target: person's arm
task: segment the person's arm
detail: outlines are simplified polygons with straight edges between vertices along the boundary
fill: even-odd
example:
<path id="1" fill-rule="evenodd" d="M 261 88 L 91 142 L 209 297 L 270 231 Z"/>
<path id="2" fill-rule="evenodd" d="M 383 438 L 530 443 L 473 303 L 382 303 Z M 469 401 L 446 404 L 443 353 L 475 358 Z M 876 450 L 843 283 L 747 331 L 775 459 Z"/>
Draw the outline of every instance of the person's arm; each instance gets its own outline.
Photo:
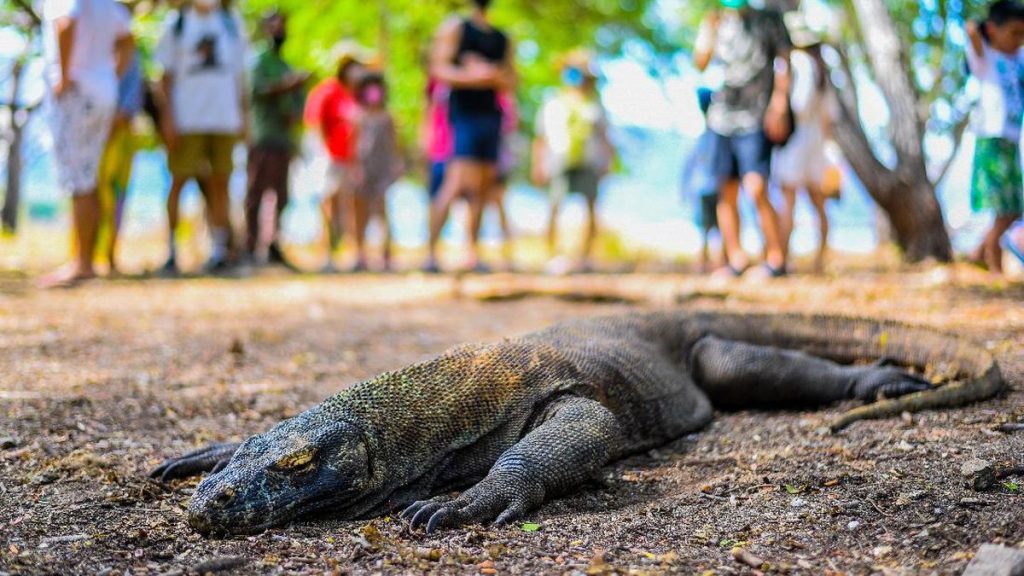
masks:
<path id="1" fill-rule="evenodd" d="M 969 21 L 965 24 L 965 28 L 970 44 L 970 48 L 975 56 L 980 59 L 984 57 L 984 38 L 981 31 L 981 26 L 984 26 L 984 22 Z"/>
<path id="2" fill-rule="evenodd" d="M 123 77 L 127 71 L 135 55 L 136 45 L 133 35 L 130 32 L 118 38 L 115 49 L 116 51 L 116 64 L 117 74 L 119 78 Z"/>
<path id="3" fill-rule="evenodd" d="M 549 181 L 548 167 L 546 165 L 546 156 L 547 144 L 545 132 L 545 118 L 549 104 L 545 103 L 541 107 L 537 114 L 535 129 L 535 135 L 531 149 L 531 179 L 534 185 L 539 187 L 547 185 Z"/>
<path id="4" fill-rule="evenodd" d="M 457 66 L 454 61 L 457 55 L 462 32 L 462 21 L 455 17 L 445 22 L 440 29 L 434 41 L 431 52 L 430 69 L 431 75 L 441 82 L 453 88 L 459 89 L 492 88 L 496 87 L 503 72 L 500 67 L 488 66 L 482 64 L 470 67 Z"/>
<path id="5" fill-rule="evenodd" d="M 162 68 L 162 75 L 153 93 L 157 109 L 159 113 L 159 124 L 158 129 L 166 148 L 170 151 L 176 147 L 178 139 L 173 104 L 174 75 L 177 58 L 177 41 L 175 31 L 175 24 L 179 17 L 176 12 L 172 12 L 166 20 L 163 32 L 157 44 L 154 55 L 154 59 Z"/>
<path id="6" fill-rule="evenodd" d="M 515 64 L 515 49 L 513 41 L 509 40 L 504 59 L 500 67 L 500 73 L 496 89 L 503 92 L 512 92 L 515 90 L 518 80 Z"/>
<path id="7" fill-rule="evenodd" d="M 76 19 L 70 15 L 58 18 L 54 22 L 55 32 L 59 55 L 60 78 L 54 89 L 54 95 L 59 98 L 73 85 L 73 80 L 70 76 L 71 59 L 74 47 L 76 25 Z"/>
<path id="8" fill-rule="evenodd" d="M 785 27 L 780 17 L 771 21 L 774 28 L 775 64 L 775 77 L 773 89 L 765 119 L 765 130 L 768 137 L 774 141 L 783 141 L 792 129 L 789 113 L 790 102 L 789 97 L 792 77 L 791 56 L 792 44 Z"/>
<path id="9" fill-rule="evenodd" d="M 696 42 L 693 56 L 694 64 L 698 71 L 702 72 L 706 70 L 713 58 L 714 54 L 714 46 L 717 39 L 718 28 L 720 17 L 716 11 L 709 14 L 701 25 Z"/>

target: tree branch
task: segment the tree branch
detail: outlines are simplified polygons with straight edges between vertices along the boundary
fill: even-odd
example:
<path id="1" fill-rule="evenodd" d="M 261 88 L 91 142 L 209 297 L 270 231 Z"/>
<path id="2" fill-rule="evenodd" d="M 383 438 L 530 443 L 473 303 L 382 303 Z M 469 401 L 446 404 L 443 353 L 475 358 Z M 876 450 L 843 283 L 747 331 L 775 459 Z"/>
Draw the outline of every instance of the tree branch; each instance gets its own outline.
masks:
<path id="1" fill-rule="evenodd" d="M 32 6 L 29 0 L 12 0 L 12 2 L 26 14 L 32 21 L 33 25 L 37 27 L 42 25 L 42 19 Z"/>
<path id="2" fill-rule="evenodd" d="M 954 142 L 953 149 L 949 157 L 934 179 L 932 179 L 932 184 L 937 187 L 945 178 L 948 174 L 960 149 L 962 142 L 962 137 L 969 123 L 970 118 L 970 114 L 965 114 L 963 118 L 954 126 L 952 138 Z"/>

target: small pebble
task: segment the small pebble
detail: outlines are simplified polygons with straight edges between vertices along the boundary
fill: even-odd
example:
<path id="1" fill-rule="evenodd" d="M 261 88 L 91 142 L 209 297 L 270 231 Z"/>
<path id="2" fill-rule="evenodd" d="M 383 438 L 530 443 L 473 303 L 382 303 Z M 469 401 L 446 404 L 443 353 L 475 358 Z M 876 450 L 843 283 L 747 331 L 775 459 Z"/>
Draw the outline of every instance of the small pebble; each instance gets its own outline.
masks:
<path id="1" fill-rule="evenodd" d="M 853 520 L 848 523 L 847 528 L 848 530 L 853 531 L 857 529 L 860 525 L 860 521 Z"/>
<path id="2" fill-rule="evenodd" d="M 794 507 L 802 507 L 806 505 L 806 501 L 800 498 L 794 498 L 791 502 L 791 506 Z"/>

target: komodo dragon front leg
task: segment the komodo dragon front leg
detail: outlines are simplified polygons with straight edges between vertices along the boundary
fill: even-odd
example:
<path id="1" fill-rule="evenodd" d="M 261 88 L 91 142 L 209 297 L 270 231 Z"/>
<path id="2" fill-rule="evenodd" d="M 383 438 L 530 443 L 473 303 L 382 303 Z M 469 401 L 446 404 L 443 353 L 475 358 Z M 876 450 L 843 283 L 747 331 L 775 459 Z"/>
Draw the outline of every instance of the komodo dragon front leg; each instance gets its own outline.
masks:
<path id="1" fill-rule="evenodd" d="M 616 455 L 622 443 L 622 431 L 614 415 L 597 401 L 575 396 L 561 397 L 550 405 L 540 423 L 498 459 L 484 479 L 454 499 L 445 496 L 413 503 L 401 515 L 410 519 L 413 527 L 425 525 L 428 533 L 439 527 L 455 527 L 465 524 L 486 522 L 494 519 L 498 526 L 513 521 L 539 506 L 550 496 L 557 495 L 583 483 Z"/>
<path id="2" fill-rule="evenodd" d="M 695 382 L 705 391 L 716 408 L 736 409 L 754 407 L 794 408 L 823 405 L 838 401 L 856 399 L 874 402 L 879 396 L 891 398 L 930 389 L 930 383 L 923 378 L 900 369 L 877 364 L 868 366 L 846 366 L 801 352 L 720 339 L 714 336 L 706 336 L 693 346 L 690 358 L 691 369 Z"/>

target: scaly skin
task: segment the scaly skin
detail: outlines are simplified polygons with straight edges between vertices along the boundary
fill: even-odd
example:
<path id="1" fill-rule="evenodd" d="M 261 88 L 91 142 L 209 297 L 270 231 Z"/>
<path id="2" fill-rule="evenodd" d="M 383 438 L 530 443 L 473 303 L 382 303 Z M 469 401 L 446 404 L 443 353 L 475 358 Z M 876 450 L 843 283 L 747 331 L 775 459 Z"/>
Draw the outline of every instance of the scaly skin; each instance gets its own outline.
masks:
<path id="1" fill-rule="evenodd" d="M 835 431 L 857 420 L 964 404 L 993 396 L 1005 387 L 991 354 L 961 338 L 897 324 L 829 317 L 695 313 L 676 311 L 583 320 L 560 325 L 526 336 L 490 344 L 457 347 L 433 360 L 360 383 L 237 447 L 222 444 L 166 462 L 152 474 L 164 480 L 215 471 L 198 486 L 189 508 L 189 523 L 200 533 L 251 533 L 324 511 L 340 518 L 364 518 L 402 507 L 413 526 L 425 525 L 427 530 L 485 521 L 510 522 L 542 504 L 545 500 L 580 485 L 611 460 L 662 445 L 705 426 L 712 418 L 712 405 L 722 408 L 818 406 L 845 399 L 882 400 L 851 411 L 832 425 Z M 923 379 L 893 367 L 889 363 L 918 368 L 945 366 L 956 381 L 935 389 Z M 863 360 L 879 360 L 872 366 L 852 365 Z M 469 486 L 456 498 L 446 494 Z"/>

